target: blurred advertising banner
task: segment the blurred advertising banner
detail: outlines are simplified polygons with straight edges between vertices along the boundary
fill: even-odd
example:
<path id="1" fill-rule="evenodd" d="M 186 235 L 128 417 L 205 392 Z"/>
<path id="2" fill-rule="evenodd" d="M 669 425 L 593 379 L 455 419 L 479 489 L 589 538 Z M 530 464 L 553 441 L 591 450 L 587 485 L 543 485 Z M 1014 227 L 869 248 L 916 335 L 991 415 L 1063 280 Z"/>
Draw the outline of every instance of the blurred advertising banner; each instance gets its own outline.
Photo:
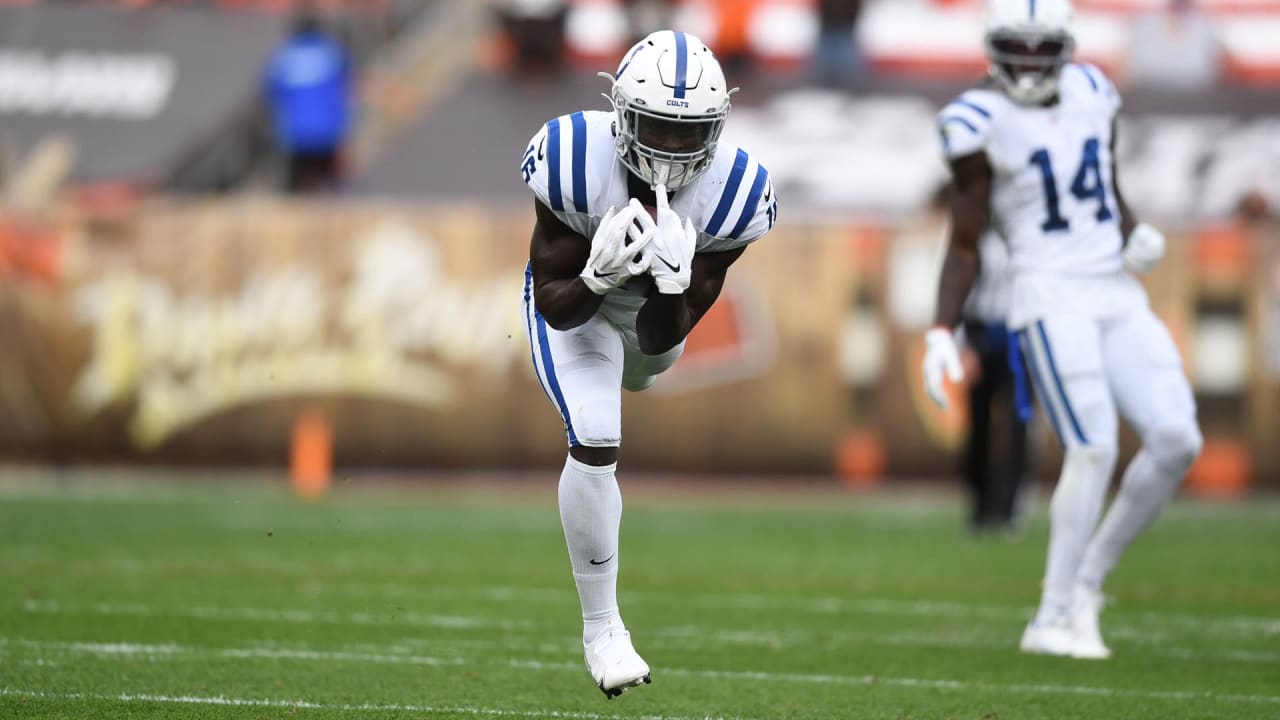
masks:
<path id="1" fill-rule="evenodd" d="M 0 141 L 14 151 L 25 151 L 52 137 L 64 138 L 72 148 L 76 180 L 119 179 L 155 180 L 170 170 L 186 149 L 209 139 L 235 117 L 248 111 L 259 95 L 261 69 L 281 33 L 281 17 L 231 13 L 170 6 L 131 11 L 104 4 L 43 3 L 32 6 L 0 6 Z"/>
<path id="2" fill-rule="evenodd" d="M 401 206 L 360 201 L 301 204 L 272 200 L 156 202 L 102 219 L 67 208 L 41 226 L 0 221 L 0 454 L 26 460 L 111 460 L 203 464 L 283 463 L 294 419 L 320 412 L 330 420 L 338 466 L 550 468 L 564 457 L 562 423 L 535 381 L 520 303 L 532 213 L 475 206 Z M 624 453 L 630 468 L 726 473 L 837 473 L 847 477 L 952 475 L 965 426 L 962 401 L 947 414 L 930 405 L 919 382 L 920 334 L 929 323 L 942 251 L 942 219 L 922 216 L 916 223 L 892 227 L 784 224 L 746 253 L 732 271 L 722 298 L 690 337 L 685 357 L 648 392 L 624 395 Z M 1170 257 L 1149 283 L 1154 304 L 1173 329 L 1200 394 L 1202 422 L 1218 462 L 1250 482 L 1280 486 L 1280 455 L 1274 448 L 1280 424 L 1280 258 L 1274 229 L 1223 226 L 1172 238 Z"/>

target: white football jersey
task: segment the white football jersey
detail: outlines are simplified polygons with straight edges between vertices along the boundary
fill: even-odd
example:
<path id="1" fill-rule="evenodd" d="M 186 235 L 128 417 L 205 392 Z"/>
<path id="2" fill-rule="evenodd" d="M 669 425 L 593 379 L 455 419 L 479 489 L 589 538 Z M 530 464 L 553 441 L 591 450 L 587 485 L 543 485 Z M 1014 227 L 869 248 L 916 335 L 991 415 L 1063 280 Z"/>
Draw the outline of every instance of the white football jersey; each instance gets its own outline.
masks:
<path id="1" fill-rule="evenodd" d="M 590 240 L 608 209 L 629 204 L 627 170 L 616 153 L 614 131 L 615 113 L 607 111 L 582 111 L 550 120 L 529 142 L 520 168 L 524 180 L 540 202 L 549 208 L 569 227 Z M 670 196 L 670 207 L 682 217 L 690 218 L 698 231 L 696 252 L 720 252 L 744 246 L 764 236 L 776 222 L 777 202 L 767 170 L 742 149 L 718 146 L 708 171 Z M 600 311 L 615 325 L 634 326 L 634 318 L 645 301 L 652 280 L 646 276 L 634 278 L 625 285 L 607 293 Z"/>
<path id="2" fill-rule="evenodd" d="M 1122 269 L 1122 235 L 1112 173 L 1112 122 L 1122 102 L 1111 82 L 1094 65 L 1068 64 L 1061 72 L 1058 103 L 1050 107 L 1019 105 L 996 88 L 967 90 L 938 114 L 945 155 L 949 160 L 984 151 L 993 170 L 992 225 L 1009 244 L 1010 265 L 1015 272 L 1028 271 L 1092 276 Z"/>

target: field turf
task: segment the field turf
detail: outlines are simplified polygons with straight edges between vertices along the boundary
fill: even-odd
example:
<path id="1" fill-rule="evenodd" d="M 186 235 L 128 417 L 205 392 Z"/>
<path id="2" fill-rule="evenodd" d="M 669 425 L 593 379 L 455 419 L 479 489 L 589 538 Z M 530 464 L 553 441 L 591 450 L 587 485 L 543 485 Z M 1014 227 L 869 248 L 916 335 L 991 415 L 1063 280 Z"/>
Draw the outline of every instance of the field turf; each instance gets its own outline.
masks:
<path id="1" fill-rule="evenodd" d="M 1037 597 L 1047 530 L 1042 508 L 1020 542 L 965 536 L 959 498 L 762 489 L 656 491 L 624 477 L 621 605 L 637 646 L 653 668 L 653 683 L 607 702 L 582 667 L 579 613 L 555 507 L 554 472 L 547 476 L 473 490 L 345 482 L 324 502 L 295 501 L 278 484 L 18 481 L 0 484 L 0 718 L 725 718 L 954 718 L 995 719 L 1280 718 L 1280 504 L 1273 500 L 1231 505 L 1175 504 L 1133 548 L 1110 581 L 1103 630 L 1117 656 L 1102 663 L 1020 655 L 1015 645 Z"/>

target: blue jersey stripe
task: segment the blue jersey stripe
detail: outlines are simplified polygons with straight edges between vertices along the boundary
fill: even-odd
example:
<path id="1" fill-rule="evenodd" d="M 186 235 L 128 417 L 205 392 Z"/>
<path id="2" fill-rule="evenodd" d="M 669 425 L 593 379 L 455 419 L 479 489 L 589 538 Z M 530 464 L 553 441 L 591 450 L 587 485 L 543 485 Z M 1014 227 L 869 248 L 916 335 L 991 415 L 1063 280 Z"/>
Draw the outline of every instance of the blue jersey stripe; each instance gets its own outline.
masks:
<path id="1" fill-rule="evenodd" d="M 941 123 L 943 125 L 953 123 L 960 124 L 975 134 L 979 132 L 976 127 L 970 122 L 962 117 L 954 116 L 947 116 L 942 118 Z"/>
<path id="2" fill-rule="evenodd" d="M 571 114 L 572 140 L 572 187 L 574 208 L 581 213 L 588 213 L 588 201 L 586 183 L 586 162 L 587 130 L 585 116 L 581 111 Z"/>
<path id="3" fill-rule="evenodd" d="M 1035 19 L 1036 11 L 1036 0 L 1029 0 L 1030 19 L 1033 20 Z"/>
<path id="4" fill-rule="evenodd" d="M 991 116 L 990 112 L 978 104 L 963 98 L 961 98 L 952 102 L 948 107 L 961 106 L 971 109 L 985 118 L 990 118 Z"/>
<path id="5" fill-rule="evenodd" d="M 550 121 L 547 125 L 548 131 L 547 144 L 548 182 L 548 193 L 552 209 L 558 211 L 564 211 L 560 180 L 560 122 L 558 118 Z"/>
<path id="6" fill-rule="evenodd" d="M 1100 87 L 1090 67 L 1086 65 L 1079 65 L 1077 66 L 1084 75 L 1095 92 L 1100 92 Z"/>
<path id="7" fill-rule="evenodd" d="M 1094 65 L 1086 64 L 1084 67 L 1091 80 L 1096 80 L 1095 87 L 1099 93 L 1110 95 L 1114 95 L 1114 89 L 1102 71 Z"/>
<path id="8" fill-rule="evenodd" d="M 542 314 L 535 309 L 537 324 L 538 343 L 540 347 L 544 370 L 553 395 L 563 419 L 571 446 L 576 446 L 580 444 L 573 428 L 568 408 L 561 389 L 555 370 L 554 361 L 551 354 L 547 337 L 547 326 Z"/>
<path id="9" fill-rule="evenodd" d="M 1088 441 L 1071 406 L 1059 373 L 1056 366 L 1044 326 L 1042 321 L 1037 321 L 1037 327 L 1038 333 L 1041 339 L 1048 365 L 1066 413 L 1077 437 L 1082 444 L 1088 444 Z"/>
<path id="10" fill-rule="evenodd" d="M 674 98 L 683 99 L 686 95 L 688 56 L 687 40 L 684 32 L 675 31 L 676 49 L 676 76 L 674 94 Z"/>
<path id="11" fill-rule="evenodd" d="M 719 202 L 707 227 L 707 234 L 714 236 L 718 234 L 726 218 L 739 190 L 748 162 L 748 156 L 746 152 L 739 149 L 735 158 L 734 164 L 721 195 Z"/>
<path id="12" fill-rule="evenodd" d="M 762 165 L 758 165 L 756 174 L 740 217 L 728 236 L 732 239 L 738 239 L 755 215 L 768 178 L 768 172 Z"/>

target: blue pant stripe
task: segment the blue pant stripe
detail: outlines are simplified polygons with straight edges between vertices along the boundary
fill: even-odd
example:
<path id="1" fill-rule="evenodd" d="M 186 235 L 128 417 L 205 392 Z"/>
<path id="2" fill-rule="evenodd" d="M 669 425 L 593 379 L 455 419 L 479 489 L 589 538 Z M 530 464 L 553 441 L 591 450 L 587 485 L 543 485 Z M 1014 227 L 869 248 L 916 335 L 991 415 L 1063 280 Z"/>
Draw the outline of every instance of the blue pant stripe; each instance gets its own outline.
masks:
<path id="1" fill-rule="evenodd" d="M 551 394 L 544 380 L 537 360 L 537 345 L 534 338 L 533 325 L 534 301 L 532 295 L 532 280 L 531 265 L 527 263 L 525 273 L 524 303 L 525 308 L 527 336 L 529 343 L 532 363 L 538 383 L 550 398 Z"/>
<path id="2" fill-rule="evenodd" d="M 1047 393 L 1048 388 L 1042 377 L 1040 368 L 1032 344 L 1032 339 L 1026 331 L 1019 332 L 1021 342 L 1025 343 L 1023 349 L 1029 361 L 1027 364 L 1030 369 L 1033 382 L 1040 397 L 1043 401 L 1046 413 L 1050 419 L 1056 435 L 1065 447 L 1065 441 L 1053 402 Z"/>
<path id="3" fill-rule="evenodd" d="M 534 347 L 534 269 L 529 263 L 525 263 L 525 331 L 529 336 L 529 360 L 534 366 L 534 374 L 538 379 L 538 384 L 543 387 L 543 392 L 547 392 L 547 387 L 543 383 L 543 376 L 538 369 L 538 352 Z"/>
<path id="4" fill-rule="evenodd" d="M 1020 344 L 1021 333 L 1009 331 L 1007 341 L 1007 359 L 1012 375 L 1015 394 L 1015 407 L 1019 420 L 1024 423 L 1031 421 L 1033 410 L 1028 392 L 1026 368 Z"/>
<path id="5" fill-rule="evenodd" d="M 1044 328 L 1043 321 L 1037 321 L 1036 327 L 1043 346 L 1046 359 L 1064 409 L 1078 439 L 1083 444 L 1088 444 L 1088 441 L 1071 406 L 1059 373 L 1056 368 L 1051 348 Z"/>
<path id="6" fill-rule="evenodd" d="M 537 324 L 537 334 L 543 365 L 551 392 L 562 416 L 571 446 L 576 446 L 580 444 L 572 425 L 569 411 L 558 381 L 553 360 L 548 343 L 546 322 L 539 312 L 535 308 L 534 313 Z"/>

